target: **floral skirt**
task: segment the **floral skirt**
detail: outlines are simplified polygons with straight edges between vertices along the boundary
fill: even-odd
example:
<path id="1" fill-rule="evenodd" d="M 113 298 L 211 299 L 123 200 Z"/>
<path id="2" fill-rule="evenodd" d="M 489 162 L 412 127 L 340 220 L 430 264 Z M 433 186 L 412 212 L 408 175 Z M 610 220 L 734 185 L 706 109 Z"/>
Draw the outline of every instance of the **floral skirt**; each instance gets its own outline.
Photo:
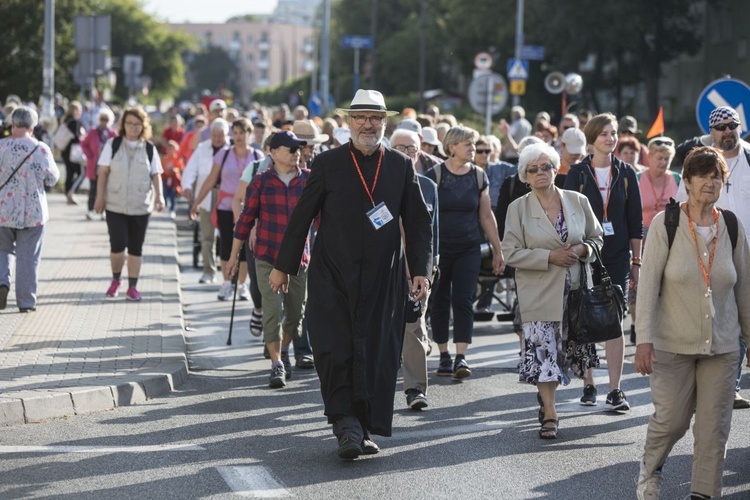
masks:
<path id="1" fill-rule="evenodd" d="M 543 321 L 523 322 L 524 348 L 523 357 L 519 365 L 519 377 L 521 381 L 533 384 L 540 382 L 558 382 L 565 386 L 571 381 L 570 372 L 578 378 L 584 378 L 587 368 L 599 368 L 599 360 L 596 350 L 595 344 L 578 344 L 567 339 L 568 320 L 567 307 L 567 301 L 570 289 L 570 279 L 566 276 L 563 304 L 563 321 Z"/>

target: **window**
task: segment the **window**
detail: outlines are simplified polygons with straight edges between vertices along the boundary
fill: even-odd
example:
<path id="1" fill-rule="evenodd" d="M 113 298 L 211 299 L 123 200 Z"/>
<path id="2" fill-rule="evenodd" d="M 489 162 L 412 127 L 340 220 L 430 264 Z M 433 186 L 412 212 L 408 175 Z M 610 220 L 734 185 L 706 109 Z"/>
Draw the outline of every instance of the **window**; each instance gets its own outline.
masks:
<path id="1" fill-rule="evenodd" d="M 246 41 L 248 45 L 252 45 L 253 43 L 253 36 L 251 35 L 247 35 L 246 40 Z"/>
<path id="2" fill-rule="evenodd" d="M 267 80 L 268 78 L 268 70 L 266 69 L 260 69 L 259 72 L 259 79 L 262 80 Z"/>
<path id="3" fill-rule="evenodd" d="M 250 83 L 252 83 L 254 79 L 254 74 L 251 72 L 250 71 L 247 75 L 247 81 Z"/>
<path id="4" fill-rule="evenodd" d="M 250 53 L 246 55 L 247 63 L 252 64 L 254 60 L 254 55 L 251 53 Z"/>

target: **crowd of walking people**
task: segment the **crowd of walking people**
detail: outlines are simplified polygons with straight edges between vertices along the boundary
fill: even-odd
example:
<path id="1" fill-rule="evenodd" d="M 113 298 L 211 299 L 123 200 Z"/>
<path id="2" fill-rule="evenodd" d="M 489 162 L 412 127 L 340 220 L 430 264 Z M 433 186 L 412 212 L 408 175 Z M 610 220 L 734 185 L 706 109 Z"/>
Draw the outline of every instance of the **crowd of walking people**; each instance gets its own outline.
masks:
<path id="1" fill-rule="evenodd" d="M 463 381 L 472 377 L 470 348 L 476 316 L 492 311 L 495 286 L 514 289 L 513 325 L 520 341 L 518 380 L 536 386 L 540 439 L 557 439 L 561 424 L 554 400 L 557 388 L 581 378 L 580 405 L 595 406 L 600 402 L 592 371 L 606 358 L 607 388 L 603 408 L 626 413 L 631 406 L 621 386 L 626 342 L 636 345 L 635 366 L 638 373 L 649 374 L 655 412 L 650 420 L 637 488 L 638 498 L 658 498 L 663 466 L 672 447 L 694 420 L 695 449 L 691 494 L 695 499 L 719 496 L 732 409 L 750 408 L 740 393 L 742 366 L 750 335 L 750 249 L 745 228 L 750 222 L 750 145 L 740 138 L 739 113 L 725 105 L 711 112 L 708 134 L 681 143 L 661 134 L 642 144 L 634 117 L 584 111 L 562 116 L 557 127 L 545 112 L 532 124 L 518 105 L 498 126 L 501 136 L 483 135 L 430 105 L 425 112 L 389 110 L 381 92 L 360 89 L 349 105 L 328 118 L 312 117 L 304 106 L 237 110 L 221 99 L 173 110 L 158 120 L 163 132 L 153 139 L 151 118 L 140 106 L 114 109 L 104 104 L 60 103 L 59 127 L 40 131 L 36 111 L 16 101 L 6 103 L 3 119 L 12 132 L 0 144 L 0 309 L 6 308 L 11 282 L 11 261 L 16 257 L 15 294 L 20 311 L 36 310 L 36 277 L 47 214 L 46 193 L 60 175 L 48 141 L 60 154 L 65 167 L 64 193 L 71 205 L 85 178 L 90 182 L 86 220 L 106 219 L 112 279 L 105 297 L 117 298 L 126 268 L 128 301 L 142 300 L 137 286 L 150 213 L 167 209 L 175 219 L 179 197 L 189 202 L 189 217 L 197 222 L 202 270 L 199 283 L 211 286 L 220 272 L 217 299 L 252 302 L 249 332 L 263 340 L 271 388 L 285 388 L 295 369 L 317 369 L 327 418 L 338 441 L 338 455 L 345 460 L 380 451 L 371 435 L 391 436 L 397 373 L 401 367 L 406 407 L 419 412 L 429 407 L 427 359 L 435 342 L 440 359 L 435 374 Z M 568 304 L 571 292 L 605 277 L 621 289 L 632 319 L 630 331 L 600 344 L 581 342 L 572 337 Z"/>

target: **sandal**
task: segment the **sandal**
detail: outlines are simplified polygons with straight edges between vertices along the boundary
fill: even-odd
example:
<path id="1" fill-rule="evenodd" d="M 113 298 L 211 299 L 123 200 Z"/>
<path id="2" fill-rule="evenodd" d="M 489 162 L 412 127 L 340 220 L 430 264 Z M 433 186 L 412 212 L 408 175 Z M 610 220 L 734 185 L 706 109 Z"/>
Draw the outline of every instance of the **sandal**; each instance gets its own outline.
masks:
<path id="1" fill-rule="evenodd" d="M 261 337 L 263 327 L 262 322 L 263 314 L 257 312 L 254 308 L 251 314 L 250 325 L 250 332 L 253 336 L 257 337 Z"/>
<path id="2" fill-rule="evenodd" d="M 542 422 L 542 426 L 539 431 L 539 437 L 542 439 L 556 439 L 558 430 L 558 419 L 547 419 Z M 551 422 L 552 426 L 548 426 L 545 424 L 550 424 Z"/>
<path id="3" fill-rule="evenodd" d="M 542 424 L 544 420 L 544 408 L 542 399 L 540 394 L 538 392 L 537 394 L 537 400 L 540 406 L 538 413 L 538 420 L 540 424 Z"/>

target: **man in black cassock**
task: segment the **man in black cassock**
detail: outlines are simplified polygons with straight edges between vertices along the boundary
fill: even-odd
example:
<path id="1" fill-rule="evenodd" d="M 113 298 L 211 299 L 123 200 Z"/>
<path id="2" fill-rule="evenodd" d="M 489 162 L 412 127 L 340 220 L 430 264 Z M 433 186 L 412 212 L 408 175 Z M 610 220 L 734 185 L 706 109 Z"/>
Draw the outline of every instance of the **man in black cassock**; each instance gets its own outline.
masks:
<path id="1" fill-rule="evenodd" d="M 344 459 L 353 459 L 360 455 L 377 453 L 380 449 L 370 438 L 370 433 L 391 436 L 395 388 L 403 338 L 406 297 L 409 292 L 419 301 L 428 291 L 432 248 L 432 223 L 410 160 L 404 155 L 381 144 L 388 116 L 397 113 L 387 110 L 381 92 L 359 89 L 349 108 L 336 111 L 348 115 L 351 142 L 320 154 L 315 158 L 307 184 L 290 218 L 269 282 L 274 291 L 284 291 L 290 274 L 297 274 L 306 238 L 312 221 L 320 212 L 320 223 L 308 272 L 308 293 L 307 316 L 316 369 L 320 379 L 326 415 L 338 440 L 338 455 Z M 399 220 L 404 226 L 406 256 L 413 278 L 407 283 Z"/>

